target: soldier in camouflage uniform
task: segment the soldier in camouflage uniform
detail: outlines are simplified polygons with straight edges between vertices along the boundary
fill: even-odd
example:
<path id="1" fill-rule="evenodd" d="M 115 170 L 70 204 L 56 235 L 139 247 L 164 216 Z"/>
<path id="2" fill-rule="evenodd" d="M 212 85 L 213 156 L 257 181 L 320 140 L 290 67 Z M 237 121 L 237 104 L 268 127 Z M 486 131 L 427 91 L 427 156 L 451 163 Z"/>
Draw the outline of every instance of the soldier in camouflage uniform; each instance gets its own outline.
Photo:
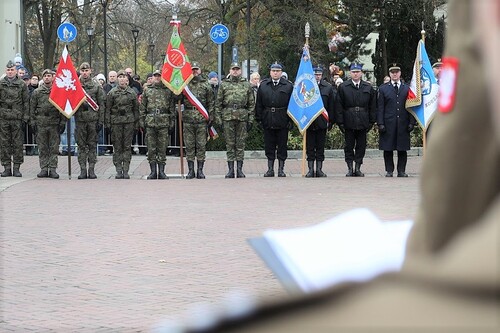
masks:
<path id="1" fill-rule="evenodd" d="M 49 69 L 45 69 L 42 74 L 43 84 L 32 92 L 30 103 L 30 122 L 36 133 L 36 140 L 39 150 L 39 161 L 41 170 L 36 177 L 43 178 L 49 177 L 55 179 L 60 178 L 56 171 L 58 163 L 58 152 L 60 141 L 60 133 L 64 132 L 66 121 L 66 117 L 49 101 L 49 97 L 54 79 L 54 72 Z"/>
<path id="2" fill-rule="evenodd" d="M 29 122 L 29 97 L 28 90 L 24 81 L 16 76 L 16 68 L 13 62 L 9 61 L 6 66 L 6 76 L 0 80 L 0 160 L 5 169 L 0 175 L 3 177 L 13 176 L 18 177 L 23 177 L 19 169 L 24 160 L 23 151 L 23 132 L 24 122 Z M 13 168 L 11 164 L 13 161 Z"/>
<path id="3" fill-rule="evenodd" d="M 131 159 L 131 148 L 134 132 L 139 126 L 139 106 L 136 92 L 128 86 L 128 77 L 125 71 L 122 70 L 118 72 L 118 86 L 114 87 L 108 94 L 106 100 L 105 126 L 111 130 L 111 138 L 114 150 L 113 161 L 117 172 L 116 179 L 131 179 L 128 173 Z"/>
<path id="4" fill-rule="evenodd" d="M 175 118 L 174 109 L 175 106 L 172 92 L 161 82 L 161 72 L 157 69 L 153 74 L 153 81 L 145 86 L 142 96 L 142 102 L 140 106 L 140 127 L 146 127 L 146 138 L 148 150 L 148 159 L 150 166 L 151 172 L 146 179 L 169 179 L 165 173 L 166 155 L 166 150 L 170 139 L 169 134 L 170 128 L 174 127 Z"/>
<path id="5" fill-rule="evenodd" d="M 242 169 L 247 132 L 251 129 L 254 119 L 254 111 L 255 101 L 253 91 L 250 84 L 246 79 L 241 77 L 241 69 L 238 63 L 232 63 L 229 77 L 223 80 L 218 92 L 216 104 L 216 121 L 223 130 L 226 142 L 228 172 L 224 178 L 235 178 L 234 165 L 234 161 L 237 160 L 237 177 L 241 178 L 245 177 Z"/>
<path id="6" fill-rule="evenodd" d="M 211 86 L 206 79 L 201 76 L 201 69 L 197 63 L 193 61 L 192 68 L 194 77 L 188 85 L 189 89 L 193 94 L 205 108 L 208 113 L 209 119 L 207 120 L 200 112 L 185 96 L 184 99 L 184 110 L 182 115 L 184 126 L 183 128 L 184 142 L 186 150 L 188 169 L 187 179 L 192 179 L 196 177 L 198 179 L 206 179 L 203 170 L 206 155 L 207 133 L 207 126 L 211 126 L 213 118 L 214 95 Z M 194 163 L 195 157 L 197 160 L 197 171 L 195 176 L 194 167 Z"/>
<path id="7" fill-rule="evenodd" d="M 97 158 L 97 152 L 98 134 L 102 126 L 103 122 L 105 103 L 105 96 L 104 91 L 98 81 L 91 78 L 91 70 L 90 66 L 87 62 L 83 62 L 80 67 L 80 71 L 81 75 L 80 80 L 82 87 L 95 102 L 98 106 L 97 110 L 92 109 L 88 102 L 84 102 L 79 108 L 75 115 L 76 126 L 75 131 L 76 142 L 78 146 L 78 160 L 81 171 L 77 179 L 97 179 L 94 169 Z M 88 174 L 87 171 L 87 160 L 88 162 Z"/>

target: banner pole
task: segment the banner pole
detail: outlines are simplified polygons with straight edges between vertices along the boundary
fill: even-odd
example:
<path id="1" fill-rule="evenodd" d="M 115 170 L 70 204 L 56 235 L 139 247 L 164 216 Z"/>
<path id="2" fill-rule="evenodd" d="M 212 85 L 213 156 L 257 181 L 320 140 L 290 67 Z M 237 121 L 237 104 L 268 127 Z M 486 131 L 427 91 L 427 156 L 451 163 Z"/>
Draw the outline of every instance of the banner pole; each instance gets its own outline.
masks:
<path id="1" fill-rule="evenodd" d="M 306 176 L 305 175 L 305 168 L 306 152 L 306 148 L 307 134 L 307 130 L 305 130 L 303 136 L 303 141 L 302 158 L 302 177 Z"/>
<path id="2" fill-rule="evenodd" d="M 184 157 L 183 150 L 183 136 L 182 117 L 181 102 L 179 99 L 178 104 L 178 116 L 179 130 L 180 158 L 180 166 L 181 178 L 184 178 L 184 172 L 183 155 Z"/>

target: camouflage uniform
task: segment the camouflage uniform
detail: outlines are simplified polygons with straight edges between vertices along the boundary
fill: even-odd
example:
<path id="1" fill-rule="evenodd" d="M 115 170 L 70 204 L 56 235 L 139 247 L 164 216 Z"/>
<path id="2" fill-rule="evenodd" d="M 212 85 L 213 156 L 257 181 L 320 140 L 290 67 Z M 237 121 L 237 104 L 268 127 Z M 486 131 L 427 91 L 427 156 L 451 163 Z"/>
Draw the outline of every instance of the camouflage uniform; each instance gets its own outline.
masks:
<path id="1" fill-rule="evenodd" d="M 22 175 L 19 171 L 20 165 L 24 162 L 23 149 L 23 122 L 29 122 L 29 95 L 25 82 L 16 76 L 12 80 L 6 76 L 0 80 L 0 160 L 5 169 L 1 176 L 4 177 L 13 175 L 20 178 Z M 13 169 L 10 167 L 13 161 Z"/>
<path id="2" fill-rule="evenodd" d="M 123 88 L 118 85 L 108 93 L 106 100 L 105 127 L 111 129 L 111 138 L 113 145 L 114 152 L 113 157 L 113 162 L 117 171 L 117 176 L 114 178 L 130 178 L 128 174 L 131 158 L 131 146 L 135 129 L 138 128 L 139 116 L 139 109 L 137 95 L 133 89 L 127 86 Z"/>
<path id="3" fill-rule="evenodd" d="M 60 141 L 60 132 L 64 131 L 67 118 L 49 101 L 49 97 L 52 86 L 42 85 L 33 91 L 30 101 L 30 122 L 36 129 L 36 140 L 39 150 L 39 162 L 41 171 L 37 176 L 40 178 L 46 177 L 59 178 L 56 169 L 58 165 L 58 152 Z"/>
<path id="4" fill-rule="evenodd" d="M 243 163 L 245 146 L 245 141 L 247 137 L 247 126 L 254 121 L 254 111 L 255 101 L 253 91 L 250 84 L 245 78 L 237 76 L 232 76 L 223 80 L 220 86 L 217 97 L 216 106 L 216 120 L 219 125 L 222 125 L 226 142 L 227 158 L 229 171 L 226 177 L 230 178 L 234 177 L 234 161 L 237 160 L 238 170 L 240 172 Z M 238 177 L 244 177 L 243 173 L 237 172 L 242 175 Z"/>
<path id="5" fill-rule="evenodd" d="M 152 173 L 148 176 L 148 179 L 168 179 L 164 172 L 166 160 L 166 152 L 170 138 L 169 134 L 170 128 L 174 127 L 175 120 L 173 94 L 161 81 L 157 83 L 152 83 L 147 85 L 142 95 L 142 102 L 140 106 L 140 127 L 146 127 L 146 138 L 148 150 L 148 159 Z"/>
<path id="6" fill-rule="evenodd" d="M 75 136 L 78 147 L 78 161 L 80 166 L 81 172 L 79 179 L 87 178 L 87 160 L 88 162 L 88 178 L 95 178 L 94 167 L 97 160 L 97 152 L 98 134 L 103 122 L 105 103 L 105 96 L 104 91 L 99 83 L 95 80 L 91 78 L 85 79 L 81 78 L 81 83 L 83 88 L 88 94 L 99 106 L 96 112 L 86 101 L 81 105 L 75 115 L 76 126 L 75 131 Z"/>
<path id="7" fill-rule="evenodd" d="M 200 76 L 195 76 L 190 82 L 188 86 L 190 90 L 207 110 L 209 117 L 208 121 L 204 118 L 198 109 L 192 105 L 188 99 L 184 97 L 184 110 L 182 115 L 184 124 L 183 133 L 189 170 L 186 178 L 190 179 L 194 177 L 194 160 L 197 159 L 198 168 L 196 177 L 200 179 L 206 178 L 203 173 L 203 168 L 206 155 L 207 133 L 207 125 L 212 123 L 214 116 L 213 112 L 214 102 L 214 95 L 210 84 Z"/>

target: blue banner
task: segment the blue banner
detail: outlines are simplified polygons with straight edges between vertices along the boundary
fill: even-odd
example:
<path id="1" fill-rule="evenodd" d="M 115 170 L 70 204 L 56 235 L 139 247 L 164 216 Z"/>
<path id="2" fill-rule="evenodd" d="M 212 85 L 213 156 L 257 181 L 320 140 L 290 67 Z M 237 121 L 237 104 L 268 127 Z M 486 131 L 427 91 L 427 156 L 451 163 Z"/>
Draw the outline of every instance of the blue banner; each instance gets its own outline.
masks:
<path id="1" fill-rule="evenodd" d="M 315 119 L 324 112 L 326 113 L 321 96 L 320 91 L 315 78 L 309 52 L 308 46 L 305 46 L 304 48 L 296 78 L 292 95 L 289 102 L 288 109 L 288 114 L 296 124 L 301 134 L 303 134 Z"/>

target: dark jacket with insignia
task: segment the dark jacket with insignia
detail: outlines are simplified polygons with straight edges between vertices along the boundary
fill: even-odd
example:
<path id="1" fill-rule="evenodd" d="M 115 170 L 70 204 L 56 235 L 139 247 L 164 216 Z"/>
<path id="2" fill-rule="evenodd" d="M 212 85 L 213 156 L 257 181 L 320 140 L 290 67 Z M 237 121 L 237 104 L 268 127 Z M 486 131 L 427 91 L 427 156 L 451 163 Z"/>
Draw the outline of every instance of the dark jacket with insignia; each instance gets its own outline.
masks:
<path id="1" fill-rule="evenodd" d="M 369 129 L 376 121 L 376 95 L 375 91 L 369 82 L 361 80 L 360 83 L 359 89 L 356 89 L 352 80 L 349 80 L 342 83 L 338 88 L 338 92 L 335 105 L 336 121 L 339 125 L 343 124 L 346 129 L 358 130 Z"/>
<path id="2" fill-rule="evenodd" d="M 323 105 L 328 114 L 329 120 L 328 122 L 323 116 L 324 115 L 319 115 L 314 121 L 308 128 L 308 130 L 327 129 L 329 123 L 334 123 L 334 113 L 335 93 L 332 86 L 329 82 L 322 78 L 318 85 L 323 103 Z"/>
<path id="3" fill-rule="evenodd" d="M 287 113 L 288 106 L 293 90 L 293 85 L 287 80 L 280 78 L 277 86 L 275 87 L 271 78 L 266 78 L 261 83 L 257 91 L 257 95 L 255 108 L 256 120 L 262 124 L 263 128 L 268 129 L 276 129 L 287 128 L 289 121 L 291 121 Z"/>

